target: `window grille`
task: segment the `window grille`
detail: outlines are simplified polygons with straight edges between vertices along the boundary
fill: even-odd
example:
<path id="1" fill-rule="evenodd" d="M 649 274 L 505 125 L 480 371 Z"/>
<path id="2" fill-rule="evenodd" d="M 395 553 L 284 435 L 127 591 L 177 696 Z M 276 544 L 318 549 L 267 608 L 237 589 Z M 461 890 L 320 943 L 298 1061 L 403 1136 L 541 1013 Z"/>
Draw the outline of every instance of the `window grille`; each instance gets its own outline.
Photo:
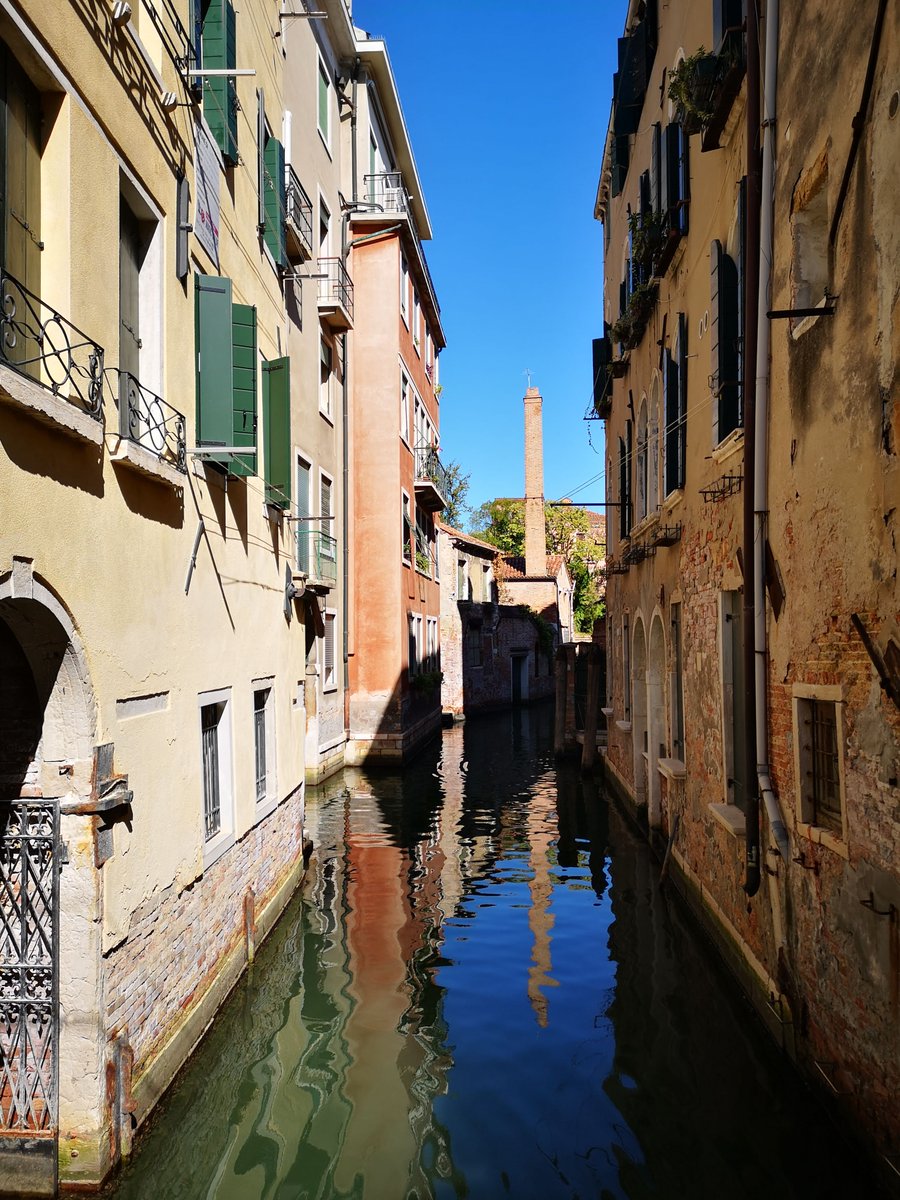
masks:
<path id="1" fill-rule="evenodd" d="M 801 784 L 806 801 L 807 816 L 811 824 L 843 834 L 840 788 L 836 709 L 834 702 L 812 699 L 801 701 L 800 709 L 802 746 L 804 750 L 803 777 Z"/>
<path id="2" fill-rule="evenodd" d="M 221 713 L 221 704 L 205 705 L 201 710 L 202 752 L 204 799 L 205 834 L 207 841 L 216 835 L 221 827 L 221 808 L 218 736 Z"/>
<path id="3" fill-rule="evenodd" d="M 256 797 L 257 803 L 265 800 L 267 792 L 266 722 L 266 713 L 269 694 L 269 689 L 263 689 L 254 691 L 254 730 L 255 752 Z"/>

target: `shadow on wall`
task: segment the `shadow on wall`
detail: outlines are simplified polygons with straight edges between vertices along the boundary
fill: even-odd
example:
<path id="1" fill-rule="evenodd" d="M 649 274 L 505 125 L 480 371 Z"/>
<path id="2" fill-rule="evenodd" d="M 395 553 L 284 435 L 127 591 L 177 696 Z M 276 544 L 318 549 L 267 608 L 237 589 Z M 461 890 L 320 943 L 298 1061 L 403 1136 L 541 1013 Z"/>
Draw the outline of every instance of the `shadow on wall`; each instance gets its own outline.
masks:
<path id="1" fill-rule="evenodd" d="M 555 688 L 554 659 L 555 647 L 549 622 L 514 605 L 460 601 L 457 606 L 460 614 L 461 636 L 463 715 L 512 708 L 553 697 Z"/>

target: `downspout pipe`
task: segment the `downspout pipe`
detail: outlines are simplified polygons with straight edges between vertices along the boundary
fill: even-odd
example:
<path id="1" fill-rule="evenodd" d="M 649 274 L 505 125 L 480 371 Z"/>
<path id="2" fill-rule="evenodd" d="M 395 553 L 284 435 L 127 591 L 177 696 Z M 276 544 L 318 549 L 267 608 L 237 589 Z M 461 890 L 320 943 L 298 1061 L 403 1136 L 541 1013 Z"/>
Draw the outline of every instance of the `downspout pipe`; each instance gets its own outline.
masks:
<path id="1" fill-rule="evenodd" d="M 768 508 L 768 436 L 770 373 L 771 324 L 766 314 L 771 307 L 770 298 L 774 235 L 774 174 L 779 0 L 768 0 L 766 18 L 765 82 L 763 90 L 762 157 L 759 268 L 759 291 L 755 418 L 756 428 L 753 481 L 754 511 L 754 609 L 756 740 L 757 780 L 772 834 L 783 860 L 789 861 L 789 842 L 784 818 L 772 783 L 768 754 L 767 670 L 768 656 L 767 641 L 765 555 Z"/>
<path id="2" fill-rule="evenodd" d="M 759 891 L 761 877 L 760 856 L 760 809 L 757 785 L 757 702 L 755 682 L 755 531 L 754 494 L 748 482 L 756 476 L 756 375 L 758 344 L 759 310 L 762 294 L 760 287 L 760 103 L 759 0 L 748 0 L 746 27 L 747 73 L 746 143 L 747 163 L 747 206 L 744 353 L 743 381 L 744 463 L 745 483 L 742 494 L 743 613 L 742 632 L 742 653 L 744 684 L 746 694 L 744 732 L 744 777 L 747 782 L 745 805 L 745 873 L 743 888 L 749 898 Z"/>
<path id="3" fill-rule="evenodd" d="M 354 63 L 352 78 L 351 99 L 351 167 L 352 199 L 355 204 L 359 200 L 358 187 L 358 158 L 357 135 L 357 108 L 358 80 L 361 60 L 357 57 Z"/>

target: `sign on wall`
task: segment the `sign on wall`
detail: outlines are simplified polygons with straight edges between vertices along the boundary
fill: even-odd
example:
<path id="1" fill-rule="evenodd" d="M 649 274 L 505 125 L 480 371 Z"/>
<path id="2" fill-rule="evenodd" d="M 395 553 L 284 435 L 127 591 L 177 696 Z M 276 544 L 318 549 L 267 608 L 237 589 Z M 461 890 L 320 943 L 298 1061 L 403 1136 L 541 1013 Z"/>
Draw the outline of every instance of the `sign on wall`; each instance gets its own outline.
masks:
<path id="1" fill-rule="evenodd" d="M 220 212 L 220 193 L 221 157 L 220 152 L 203 122 L 198 122 L 195 127 L 195 137 L 196 195 L 193 228 L 196 237 L 218 268 L 219 264 L 218 251 Z"/>

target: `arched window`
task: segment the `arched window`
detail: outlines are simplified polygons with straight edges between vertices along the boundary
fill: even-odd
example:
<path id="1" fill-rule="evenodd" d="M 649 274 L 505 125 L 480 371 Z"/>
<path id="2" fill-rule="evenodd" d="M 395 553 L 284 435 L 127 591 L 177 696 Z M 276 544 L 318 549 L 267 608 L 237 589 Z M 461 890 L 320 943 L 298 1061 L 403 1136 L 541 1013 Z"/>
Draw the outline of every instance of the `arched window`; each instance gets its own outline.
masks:
<path id="1" fill-rule="evenodd" d="M 645 395 L 641 401 L 639 413 L 637 433 L 637 465 L 636 476 L 637 510 L 636 517 L 638 522 L 648 515 L 649 474 L 648 451 L 648 422 L 647 401 Z"/>

